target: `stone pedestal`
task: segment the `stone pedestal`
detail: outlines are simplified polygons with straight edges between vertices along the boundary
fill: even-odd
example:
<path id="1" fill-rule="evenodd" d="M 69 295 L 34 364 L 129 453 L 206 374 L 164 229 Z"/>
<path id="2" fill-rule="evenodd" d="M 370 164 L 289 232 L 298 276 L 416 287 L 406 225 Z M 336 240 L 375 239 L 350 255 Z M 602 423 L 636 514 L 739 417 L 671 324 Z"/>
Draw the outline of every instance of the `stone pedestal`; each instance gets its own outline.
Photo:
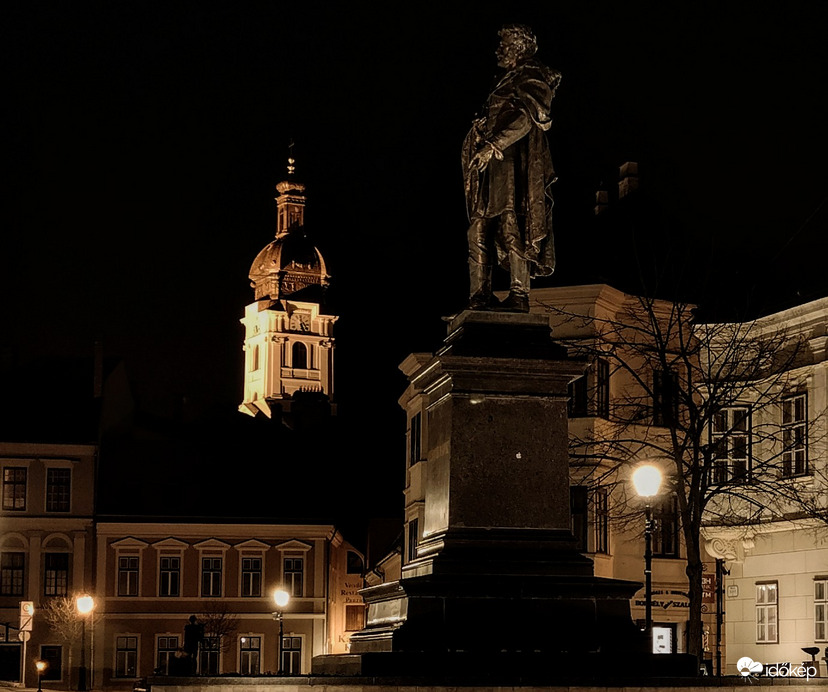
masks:
<path id="1" fill-rule="evenodd" d="M 577 552 L 570 527 L 567 384 L 583 373 L 586 364 L 569 359 L 564 349 L 552 341 L 546 315 L 466 312 L 450 320 L 447 339 L 433 357 L 411 357 L 401 366 L 410 380 L 410 392 L 421 397 L 428 416 L 423 536 L 414 559 L 403 567 L 402 580 L 362 590 L 368 609 L 367 627 L 351 637 L 351 655 L 346 659 L 330 655 L 314 659 L 313 673 L 387 674 L 397 665 L 407 668 L 412 660 L 440 662 L 444 674 L 464 674 L 464 661 L 487 659 L 492 667 L 524 656 L 526 661 L 565 660 L 566 656 L 644 654 L 645 640 L 631 620 L 629 602 L 640 583 L 594 577 L 592 561 Z"/>

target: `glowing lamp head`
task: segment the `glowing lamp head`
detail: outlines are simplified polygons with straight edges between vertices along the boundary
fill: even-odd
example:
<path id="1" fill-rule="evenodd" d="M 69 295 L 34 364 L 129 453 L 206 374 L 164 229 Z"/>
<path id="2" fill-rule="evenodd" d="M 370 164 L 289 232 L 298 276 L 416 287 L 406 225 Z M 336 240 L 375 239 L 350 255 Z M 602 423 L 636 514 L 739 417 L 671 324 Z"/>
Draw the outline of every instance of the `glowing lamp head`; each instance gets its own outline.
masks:
<path id="1" fill-rule="evenodd" d="M 43 660 L 36 660 L 35 663 L 36 668 L 39 674 L 41 674 L 45 671 L 48 666 L 47 662 Z"/>
<path id="2" fill-rule="evenodd" d="M 77 597 L 76 602 L 77 609 L 80 614 L 85 615 L 89 613 L 94 609 L 95 605 L 94 599 L 88 595 L 85 595 Z"/>
<path id="3" fill-rule="evenodd" d="M 650 464 L 645 464 L 640 466 L 633 472 L 632 479 L 633 484 L 638 495 L 645 498 L 653 497 L 658 494 L 662 480 L 662 472 L 657 466 Z"/>
<path id="4" fill-rule="evenodd" d="M 277 606 L 281 608 L 287 605 L 290 599 L 290 595 L 285 591 L 281 589 L 277 589 L 273 595 L 273 599 Z"/>

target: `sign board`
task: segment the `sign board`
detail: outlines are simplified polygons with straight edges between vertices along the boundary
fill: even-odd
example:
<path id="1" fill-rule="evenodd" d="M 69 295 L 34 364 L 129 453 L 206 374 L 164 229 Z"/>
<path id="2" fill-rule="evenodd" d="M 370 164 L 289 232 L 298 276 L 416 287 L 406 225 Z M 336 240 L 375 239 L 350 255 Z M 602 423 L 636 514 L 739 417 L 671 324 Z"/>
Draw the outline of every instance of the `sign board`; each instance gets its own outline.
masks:
<path id="1" fill-rule="evenodd" d="M 19 628 L 21 632 L 29 632 L 33 629 L 34 601 L 20 601 L 20 621 Z"/>
<path id="2" fill-rule="evenodd" d="M 29 631 L 19 631 L 18 633 L 18 637 L 20 641 L 25 642 L 29 641 L 29 640 L 31 636 L 31 632 Z"/>
<path id="3" fill-rule="evenodd" d="M 716 603 L 716 578 L 715 571 L 710 571 L 707 564 L 704 564 L 705 569 L 702 575 L 702 603 L 708 604 L 712 604 Z"/>

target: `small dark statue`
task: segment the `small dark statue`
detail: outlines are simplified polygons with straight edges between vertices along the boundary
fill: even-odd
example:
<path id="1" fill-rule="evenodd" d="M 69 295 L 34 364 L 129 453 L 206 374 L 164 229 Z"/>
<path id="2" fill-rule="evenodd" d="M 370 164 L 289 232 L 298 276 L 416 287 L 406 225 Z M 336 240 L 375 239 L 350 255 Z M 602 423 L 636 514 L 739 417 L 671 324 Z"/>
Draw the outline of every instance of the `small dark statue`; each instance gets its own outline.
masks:
<path id="1" fill-rule="evenodd" d="M 553 201 L 549 188 L 556 178 L 545 133 L 551 125 L 550 107 L 561 78 L 560 73 L 532 59 L 538 46 L 532 30 L 522 25 L 507 25 L 499 32 L 500 44 L 496 54 L 498 65 L 506 71 L 488 96 L 483 116 L 475 120 L 464 142 L 462 156 L 467 206 L 470 222 L 468 233 L 470 288 L 469 309 L 528 312 L 530 277 L 551 275 L 556 265 L 551 220 Z M 510 291 L 504 301 L 498 302 L 492 293 L 492 273 L 496 263 L 510 272 Z"/>

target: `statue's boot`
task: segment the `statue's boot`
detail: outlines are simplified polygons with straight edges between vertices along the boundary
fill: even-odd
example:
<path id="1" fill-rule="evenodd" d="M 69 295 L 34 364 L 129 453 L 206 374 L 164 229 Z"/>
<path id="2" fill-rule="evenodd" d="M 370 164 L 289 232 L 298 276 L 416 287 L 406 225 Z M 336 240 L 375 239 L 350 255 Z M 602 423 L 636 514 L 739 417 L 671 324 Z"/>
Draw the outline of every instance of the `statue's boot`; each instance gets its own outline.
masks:
<path id="1" fill-rule="evenodd" d="M 529 262 L 514 251 L 510 251 L 509 260 L 511 277 L 509 294 L 499 305 L 499 310 L 514 312 L 529 312 L 529 295 L 530 279 Z"/>
<path id="2" fill-rule="evenodd" d="M 492 268 L 484 265 L 471 261 L 469 263 L 470 287 L 470 295 L 468 309 L 473 310 L 489 310 L 493 307 L 492 284 Z"/>

